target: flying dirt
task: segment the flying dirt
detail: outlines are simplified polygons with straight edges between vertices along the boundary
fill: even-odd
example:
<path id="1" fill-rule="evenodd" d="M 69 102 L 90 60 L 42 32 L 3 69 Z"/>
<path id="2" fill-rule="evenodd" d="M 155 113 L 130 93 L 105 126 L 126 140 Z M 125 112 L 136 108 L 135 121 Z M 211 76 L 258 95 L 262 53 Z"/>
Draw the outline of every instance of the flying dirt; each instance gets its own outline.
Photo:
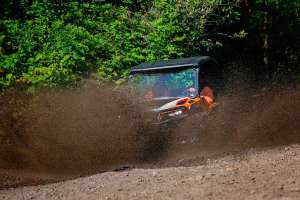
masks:
<path id="1" fill-rule="evenodd" d="M 130 135 L 134 132 L 135 119 L 130 118 L 129 106 L 121 105 L 126 103 L 126 99 L 120 99 L 120 97 L 112 95 L 111 88 L 98 88 L 94 86 L 90 86 L 77 90 L 69 90 L 42 92 L 38 95 L 34 96 L 25 96 L 19 97 L 13 96 L 17 99 L 8 106 L 9 108 L 2 116 L 7 119 L 2 125 L 4 130 L 8 132 L 6 136 L 8 141 L 6 148 L 1 157 L 1 161 L 4 168 L 33 170 L 39 172 L 62 173 L 64 174 L 80 172 L 84 170 L 91 171 L 96 170 L 107 170 L 106 165 L 111 166 L 116 162 L 118 164 L 131 159 L 134 139 L 134 135 Z M 23 110 L 23 112 L 18 115 L 17 110 Z M 14 123 L 14 127 L 9 126 Z M 24 97 L 26 101 L 22 101 Z"/>
<path id="2" fill-rule="evenodd" d="M 138 154 L 146 148 L 141 140 L 140 133 L 147 135 L 148 130 L 141 130 L 143 122 L 143 115 L 126 88 L 117 90 L 107 86 L 98 86 L 94 84 L 89 84 L 79 89 L 43 91 L 35 95 L 14 91 L 3 94 L 0 101 L 3 108 L 0 113 L 1 118 L 0 131 L 2 145 L 0 149 L 0 187 L 8 187 L 22 185 L 34 185 L 49 182 L 54 182 L 95 173 L 139 167 L 146 168 L 187 165 L 191 167 L 208 158 L 244 151 L 253 147 L 263 147 L 299 143 L 300 137 L 298 131 L 300 127 L 300 94 L 298 88 L 279 93 L 277 89 L 270 91 L 262 90 L 253 92 L 247 96 L 231 95 L 224 95 L 219 98 L 222 104 L 217 111 L 204 118 L 197 115 L 193 116 L 193 120 L 183 121 L 178 128 L 166 137 L 162 137 L 164 148 L 151 149 L 157 157 L 142 160 Z"/>

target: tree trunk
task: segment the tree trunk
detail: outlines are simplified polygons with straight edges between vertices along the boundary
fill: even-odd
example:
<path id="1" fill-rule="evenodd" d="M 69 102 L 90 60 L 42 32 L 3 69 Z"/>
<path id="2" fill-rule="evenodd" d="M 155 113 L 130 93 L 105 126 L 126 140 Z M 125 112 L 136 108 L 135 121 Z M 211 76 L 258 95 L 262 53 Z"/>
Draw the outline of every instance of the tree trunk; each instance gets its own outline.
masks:
<path id="1" fill-rule="evenodd" d="M 268 28 L 269 22 L 270 24 L 268 17 L 269 13 L 268 12 L 268 6 L 266 2 L 265 3 L 263 13 L 262 33 L 263 41 L 263 62 L 265 66 L 265 70 L 264 71 L 267 79 L 271 78 L 270 77 L 269 60 L 269 41 Z"/>

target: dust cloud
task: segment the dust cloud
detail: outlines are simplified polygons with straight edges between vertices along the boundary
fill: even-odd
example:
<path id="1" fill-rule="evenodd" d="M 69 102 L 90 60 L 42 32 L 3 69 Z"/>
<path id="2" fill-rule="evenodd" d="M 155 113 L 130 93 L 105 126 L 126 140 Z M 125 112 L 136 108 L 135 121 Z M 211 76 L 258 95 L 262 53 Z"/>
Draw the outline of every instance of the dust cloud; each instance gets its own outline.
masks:
<path id="1" fill-rule="evenodd" d="M 36 173 L 37 178 L 43 174 L 42 178 L 35 182 L 19 180 L 18 184 L 35 184 L 44 182 L 40 180 L 50 181 L 63 179 L 116 169 L 121 167 L 140 166 L 150 167 L 158 163 L 172 163 L 177 159 L 196 157 L 206 158 L 224 153 L 239 152 L 254 147 L 262 147 L 295 143 L 300 143 L 299 129 L 300 125 L 300 93 L 299 89 L 283 90 L 258 90 L 246 95 L 221 95 L 219 107 L 209 114 L 196 114 L 179 123 L 167 134 L 160 134 L 159 129 L 151 130 L 151 126 L 145 126 L 145 113 L 141 112 L 142 109 L 136 101 L 136 97 L 131 96 L 129 90 L 125 88 L 117 90 L 109 86 L 99 86 L 95 84 L 88 84 L 82 88 L 72 89 L 57 89 L 42 91 L 35 95 L 31 95 L 16 91 L 5 93 L 0 96 L 1 109 L 0 134 L 1 143 L 0 154 L 0 177 L 2 172 L 13 171 L 18 177 L 20 172 Z M 149 138 L 149 134 L 155 134 L 156 140 L 149 146 L 145 138 Z M 155 151 L 155 159 L 144 159 L 148 152 L 150 156 Z M 48 178 L 43 178 L 45 174 L 55 175 Z M 11 186 L 15 184 L 5 184 L 0 187 Z M 10 173 L 9 177 L 14 177 Z"/>
<path id="2" fill-rule="evenodd" d="M 112 87 L 107 86 L 99 88 L 96 84 L 89 84 L 79 89 L 74 89 L 66 90 L 62 89 L 42 91 L 35 95 L 30 95 L 15 91 L 3 94 L 1 100 L 2 107 L 0 129 L 1 133 L 0 168 L 10 170 L 20 170 L 39 173 L 59 174 L 66 176 L 82 175 L 109 170 L 119 166 L 126 165 L 134 160 L 137 149 L 137 141 L 136 130 L 138 122 L 140 119 L 139 114 L 130 103 L 127 98 L 128 94 L 123 90 L 116 91 L 112 92 Z"/>
<path id="3" fill-rule="evenodd" d="M 290 89 L 275 89 L 269 90 L 265 89 L 259 90 L 255 90 L 245 95 L 234 94 L 234 95 L 222 95 L 219 100 L 220 104 L 215 110 L 208 115 L 198 114 L 192 116 L 187 120 L 183 121 L 173 133 L 172 145 L 165 159 L 184 157 L 188 159 L 196 156 L 202 158 L 207 158 L 212 156 L 230 153 L 239 153 L 247 150 L 251 148 L 262 148 L 296 143 L 300 143 L 300 92 L 298 88 Z"/>

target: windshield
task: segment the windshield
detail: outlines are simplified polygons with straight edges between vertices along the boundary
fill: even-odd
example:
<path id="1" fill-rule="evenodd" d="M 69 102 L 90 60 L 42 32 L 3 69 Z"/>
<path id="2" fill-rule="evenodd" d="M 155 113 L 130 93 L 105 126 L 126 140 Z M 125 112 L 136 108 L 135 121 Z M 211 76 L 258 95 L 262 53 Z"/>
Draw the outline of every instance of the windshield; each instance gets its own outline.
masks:
<path id="1" fill-rule="evenodd" d="M 142 73 L 134 74 L 131 79 L 131 83 L 137 91 L 142 93 L 145 97 L 154 98 L 165 98 L 180 97 L 184 97 L 188 96 L 190 97 L 194 97 L 198 94 L 197 90 L 196 79 L 196 69 L 187 69 L 185 70 L 170 72 L 170 71 L 163 73 Z"/>

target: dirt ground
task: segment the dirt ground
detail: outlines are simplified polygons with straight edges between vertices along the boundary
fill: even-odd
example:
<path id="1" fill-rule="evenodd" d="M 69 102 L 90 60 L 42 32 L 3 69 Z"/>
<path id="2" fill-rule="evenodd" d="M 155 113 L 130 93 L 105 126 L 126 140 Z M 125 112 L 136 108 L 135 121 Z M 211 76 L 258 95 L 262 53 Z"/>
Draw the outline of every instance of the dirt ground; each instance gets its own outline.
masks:
<path id="1" fill-rule="evenodd" d="M 40 186 L 24 187 L 13 189 L 5 189 L 0 191 L 0 198 L 4 200 L 9 199 L 157 199 L 261 199 L 300 199 L 300 145 L 293 145 L 257 150 L 252 149 L 239 155 L 229 155 L 215 159 L 208 159 L 204 164 L 195 166 L 185 167 L 177 167 L 149 169 L 134 169 L 126 171 L 116 172 L 108 172 L 91 176 L 68 181 Z"/>

